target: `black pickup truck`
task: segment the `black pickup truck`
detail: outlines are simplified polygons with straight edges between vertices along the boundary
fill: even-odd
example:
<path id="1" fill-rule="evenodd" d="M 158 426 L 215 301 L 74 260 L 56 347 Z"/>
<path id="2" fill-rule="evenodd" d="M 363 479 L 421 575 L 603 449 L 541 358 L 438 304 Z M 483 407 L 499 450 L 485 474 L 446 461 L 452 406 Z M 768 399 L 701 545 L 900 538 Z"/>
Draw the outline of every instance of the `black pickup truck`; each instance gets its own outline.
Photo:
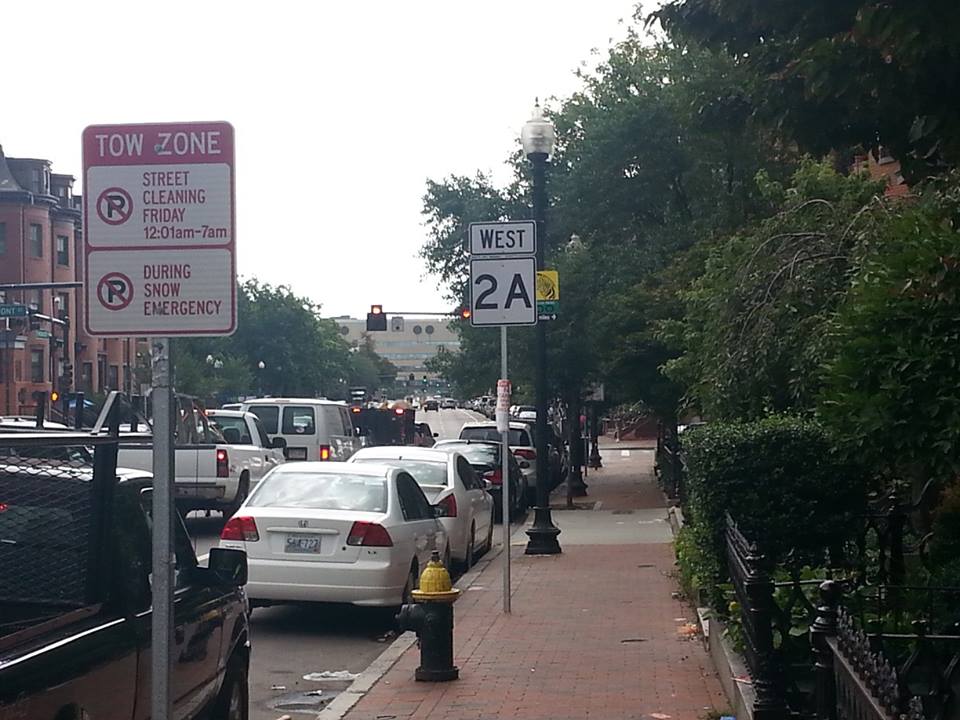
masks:
<path id="1" fill-rule="evenodd" d="M 151 582 L 150 474 L 116 469 L 116 439 L 79 433 L 0 434 L 0 720 L 109 720 L 149 718 L 150 714 Z M 176 522 L 175 611 L 170 683 L 175 719 L 244 720 L 248 717 L 249 644 L 246 600 L 241 586 L 246 582 L 246 557 L 235 551 L 211 550 L 208 567 L 200 567 L 180 519 Z"/>

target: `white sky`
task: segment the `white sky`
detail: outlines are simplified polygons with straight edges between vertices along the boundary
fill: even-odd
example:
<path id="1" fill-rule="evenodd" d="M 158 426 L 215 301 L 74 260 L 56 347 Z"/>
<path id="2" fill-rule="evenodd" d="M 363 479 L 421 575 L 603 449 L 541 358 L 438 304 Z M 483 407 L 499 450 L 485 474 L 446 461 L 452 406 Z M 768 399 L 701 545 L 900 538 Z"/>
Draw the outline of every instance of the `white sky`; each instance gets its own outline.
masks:
<path id="1" fill-rule="evenodd" d="M 235 126 L 237 141 L 237 238 L 240 275 L 290 287 L 322 304 L 324 315 L 362 315 L 372 303 L 382 303 L 388 312 L 447 310 L 434 278 L 426 278 L 417 253 L 426 235 L 421 214 L 425 180 L 484 170 L 506 179 L 503 161 L 512 150 L 535 97 L 566 96 L 580 85 L 572 74 L 581 61 L 596 65 L 589 52 L 623 36 L 633 10 L 634 0 L 443 0 L 252 3 L 214 0 L 10 2 L 0 9 L 0 50 L 6 70 L 0 104 L 0 141 L 7 156 L 50 158 L 56 171 L 81 177 L 81 131 L 86 125 L 160 121 L 227 120 Z"/>

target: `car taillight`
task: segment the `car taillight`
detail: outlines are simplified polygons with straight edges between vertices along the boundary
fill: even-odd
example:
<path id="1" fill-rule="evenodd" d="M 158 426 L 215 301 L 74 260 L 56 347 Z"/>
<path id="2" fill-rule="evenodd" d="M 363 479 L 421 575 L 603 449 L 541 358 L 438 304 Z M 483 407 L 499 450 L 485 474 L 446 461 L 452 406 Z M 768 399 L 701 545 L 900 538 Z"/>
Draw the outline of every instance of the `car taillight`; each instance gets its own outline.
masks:
<path id="1" fill-rule="evenodd" d="M 532 449 L 524 448 L 517 448 L 512 450 L 512 451 L 515 456 L 523 458 L 527 460 L 536 460 L 536 451 Z"/>
<path id="2" fill-rule="evenodd" d="M 4 512 L 8 509 L 9 505 L 6 503 L 0 502 L 0 512 Z"/>
<path id="3" fill-rule="evenodd" d="M 455 496 L 451 494 L 439 501 L 436 505 L 438 517 L 457 517 L 457 504 Z"/>
<path id="4" fill-rule="evenodd" d="M 255 542 L 259 541 L 259 535 L 257 526 L 253 517 L 245 516 L 235 516 L 229 519 L 221 533 L 220 539 L 225 540 L 229 540 L 251 542 Z"/>
<path id="5" fill-rule="evenodd" d="M 330 460 L 331 456 L 331 450 L 329 445 L 320 445 L 318 455 L 320 461 L 326 461 Z"/>
<path id="6" fill-rule="evenodd" d="M 500 468 L 484 473 L 484 478 L 488 480 L 491 484 L 496 485 L 502 485 L 502 472 Z"/>
<path id="7" fill-rule="evenodd" d="M 362 521 L 355 521 L 351 528 L 347 540 L 347 545 L 355 546 L 376 547 L 393 547 L 393 542 L 387 530 L 379 524 Z"/>
<path id="8" fill-rule="evenodd" d="M 216 454 L 216 469 L 217 477 L 229 477 L 229 463 L 228 454 L 225 449 L 217 449 Z"/>

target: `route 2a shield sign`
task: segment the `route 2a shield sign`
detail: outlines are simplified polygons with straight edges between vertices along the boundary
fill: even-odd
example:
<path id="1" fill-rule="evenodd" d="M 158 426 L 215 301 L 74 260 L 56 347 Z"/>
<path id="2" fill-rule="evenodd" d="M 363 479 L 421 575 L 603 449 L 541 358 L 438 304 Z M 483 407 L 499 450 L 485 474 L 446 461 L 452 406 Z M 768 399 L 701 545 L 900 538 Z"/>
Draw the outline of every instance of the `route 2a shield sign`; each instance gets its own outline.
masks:
<path id="1" fill-rule="evenodd" d="M 532 257 L 495 259 L 471 259 L 470 289 L 471 325 L 478 326 L 534 325 L 537 321 L 537 310 L 535 297 L 536 279 L 536 260 Z"/>

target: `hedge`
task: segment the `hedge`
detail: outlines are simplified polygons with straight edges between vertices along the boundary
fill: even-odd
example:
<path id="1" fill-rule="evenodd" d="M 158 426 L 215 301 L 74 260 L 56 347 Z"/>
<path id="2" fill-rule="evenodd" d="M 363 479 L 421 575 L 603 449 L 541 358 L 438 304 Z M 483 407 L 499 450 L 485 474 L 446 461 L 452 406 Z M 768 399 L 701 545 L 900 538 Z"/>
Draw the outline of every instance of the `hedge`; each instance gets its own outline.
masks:
<path id="1" fill-rule="evenodd" d="M 815 422 L 794 417 L 772 416 L 759 421 L 736 423 L 710 423 L 683 434 L 683 447 L 688 469 L 686 518 L 693 527 L 685 540 L 696 545 L 696 554 L 689 547 L 683 555 L 697 558 L 697 568 L 683 568 L 702 581 L 705 572 L 715 572 L 714 587 L 726 578 L 725 545 L 725 516 L 728 511 L 748 538 L 757 542 L 771 561 L 781 561 L 791 550 L 798 561 L 821 556 L 824 549 L 844 539 L 853 515 L 861 511 L 864 496 L 860 474 L 841 459 L 825 429 Z M 705 588 L 718 598 L 716 589 Z"/>

